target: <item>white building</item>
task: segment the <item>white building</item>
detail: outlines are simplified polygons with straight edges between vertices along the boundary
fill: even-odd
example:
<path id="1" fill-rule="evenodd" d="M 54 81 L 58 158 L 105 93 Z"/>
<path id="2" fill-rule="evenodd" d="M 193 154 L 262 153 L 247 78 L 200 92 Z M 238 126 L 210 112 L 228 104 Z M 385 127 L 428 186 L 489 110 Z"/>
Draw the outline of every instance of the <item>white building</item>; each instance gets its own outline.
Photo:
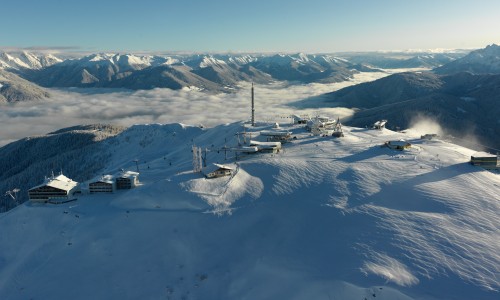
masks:
<path id="1" fill-rule="evenodd" d="M 113 175 L 102 175 L 102 176 L 95 180 L 89 183 L 89 192 L 90 194 L 99 193 L 112 193 L 114 192 L 116 188 L 116 184 Z"/>
<path id="2" fill-rule="evenodd" d="M 63 203 L 76 200 L 76 198 L 74 195 L 77 191 L 79 186 L 78 183 L 72 180 L 65 176 L 61 172 L 61 174 L 57 176 L 53 176 L 45 179 L 44 183 L 33 188 L 29 189 L 28 193 L 30 201 L 34 202 L 53 203 Z"/>
<path id="3" fill-rule="evenodd" d="M 138 184 L 138 179 L 139 173 L 137 172 L 129 171 L 125 171 L 120 174 L 120 175 L 116 177 L 116 189 L 128 189 L 135 188 Z"/>
<path id="4" fill-rule="evenodd" d="M 320 116 L 316 116 L 315 118 L 308 121 L 307 122 L 305 129 L 314 133 L 318 133 L 318 134 L 324 130 L 328 130 L 334 128 L 336 124 L 336 120 L 330 120 L 330 118 L 328 117 Z"/>

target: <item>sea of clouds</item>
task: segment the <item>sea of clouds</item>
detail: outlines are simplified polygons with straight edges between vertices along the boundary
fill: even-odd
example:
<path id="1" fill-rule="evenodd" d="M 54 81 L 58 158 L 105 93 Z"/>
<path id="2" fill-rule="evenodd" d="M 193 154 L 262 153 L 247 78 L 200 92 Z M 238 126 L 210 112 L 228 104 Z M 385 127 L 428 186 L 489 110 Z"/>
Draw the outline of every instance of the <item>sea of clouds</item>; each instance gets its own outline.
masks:
<path id="1" fill-rule="evenodd" d="M 102 123 L 129 126 L 135 124 L 158 123 L 180 123 L 210 127 L 221 124 L 250 119 L 251 114 L 250 103 L 251 96 L 249 83 L 242 83 L 234 93 L 209 94 L 191 89 L 178 90 L 160 89 L 134 91 L 115 89 L 49 89 L 51 97 L 42 101 L 0 105 L 0 146 L 28 136 L 43 135 L 61 128 L 82 124 Z M 256 120 L 270 122 L 287 122 L 291 120 L 283 117 L 291 114 L 308 115 L 313 116 L 319 114 L 334 117 L 347 118 L 355 112 L 350 108 L 301 108 L 289 104 L 305 99 L 312 98 L 348 86 L 377 79 L 389 75 L 388 72 L 357 73 L 354 78 L 348 81 L 330 84 L 317 84 L 289 85 L 282 82 L 255 86 L 255 100 Z"/>

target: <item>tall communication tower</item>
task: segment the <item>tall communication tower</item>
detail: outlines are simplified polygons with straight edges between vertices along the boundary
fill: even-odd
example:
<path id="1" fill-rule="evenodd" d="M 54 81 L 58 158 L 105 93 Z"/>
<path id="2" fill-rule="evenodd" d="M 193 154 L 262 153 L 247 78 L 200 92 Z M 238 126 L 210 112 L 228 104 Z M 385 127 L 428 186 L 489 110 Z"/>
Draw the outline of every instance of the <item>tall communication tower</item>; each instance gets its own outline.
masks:
<path id="1" fill-rule="evenodd" d="M 202 163 L 202 151 L 201 147 L 197 147 L 194 145 L 192 146 L 193 158 L 193 172 L 196 173 L 201 172 L 203 164 Z"/>
<path id="2" fill-rule="evenodd" d="M 252 81 L 251 94 L 251 125 L 254 126 L 255 126 L 255 116 L 254 99 L 254 86 Z"/>

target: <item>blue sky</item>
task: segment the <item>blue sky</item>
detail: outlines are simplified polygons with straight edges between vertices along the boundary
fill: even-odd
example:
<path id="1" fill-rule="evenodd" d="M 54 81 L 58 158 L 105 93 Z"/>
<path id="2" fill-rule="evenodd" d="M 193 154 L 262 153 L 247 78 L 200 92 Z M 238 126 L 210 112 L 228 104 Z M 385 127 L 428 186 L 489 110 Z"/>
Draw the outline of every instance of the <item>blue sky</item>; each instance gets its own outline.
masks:
<path id="1" fill-rule="evenodd" d="M 2 0 L 0 7 L 0 47 L 72 47 L 85 51 L 131 51 L 260 52 L 323 52 L 449 48 L 480 48 L 492 43 L 500 43 L 500 0 L 477 0 L 473 1 L 451 0 L 368 0 L 364 1 L 316 0 L 301 1 L 287 0 L 260 0 L 244 1 L 214 0 L 210 1 L 194 0 L 162 1 L 156 0 L 78 0 Z"/>

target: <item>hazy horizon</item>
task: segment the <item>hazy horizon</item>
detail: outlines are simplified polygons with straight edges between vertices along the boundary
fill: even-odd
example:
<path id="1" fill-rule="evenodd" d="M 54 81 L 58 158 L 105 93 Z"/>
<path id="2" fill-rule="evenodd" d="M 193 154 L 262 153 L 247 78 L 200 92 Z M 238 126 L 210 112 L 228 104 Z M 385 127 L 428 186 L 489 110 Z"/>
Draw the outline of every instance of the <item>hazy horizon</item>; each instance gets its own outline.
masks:
<path id="1" fill-rule="evenodd" d="M 200 0 L 173 2 L 146 0 L 139 5 L 133 1 L 109 1 L 61 2 L 53 0 L 41 1 L 27 0 L 21 5 L 14 1 L 3 3 L 2 8 L 6 13 L 0 20 L 0 27 L 10 29 L 3 32 L 0 47 L 29 48 L 52 48 L 90 52 L 157 52 L 161 51 L 182 52 L 252 53 L 283 52 L 327 53 L 381 51 L 404 49 L 473 49 L 500 42 L 496 29 L 500 27 L 500 19 L 496 13 L 500 8 L 500 3 L 492 0 L 484 0 L 475 2 L 446 0 L 437 2 L 428 0 L 409 2 L 392 0 L 347 2 L 341 1 L 312 0 L 307 3 L 280 0 L 269 2 L 258 0 L 251 3 L 219 0 L 208 3 Z M 23 21 L 19 22 L 20 15 Z"/>

